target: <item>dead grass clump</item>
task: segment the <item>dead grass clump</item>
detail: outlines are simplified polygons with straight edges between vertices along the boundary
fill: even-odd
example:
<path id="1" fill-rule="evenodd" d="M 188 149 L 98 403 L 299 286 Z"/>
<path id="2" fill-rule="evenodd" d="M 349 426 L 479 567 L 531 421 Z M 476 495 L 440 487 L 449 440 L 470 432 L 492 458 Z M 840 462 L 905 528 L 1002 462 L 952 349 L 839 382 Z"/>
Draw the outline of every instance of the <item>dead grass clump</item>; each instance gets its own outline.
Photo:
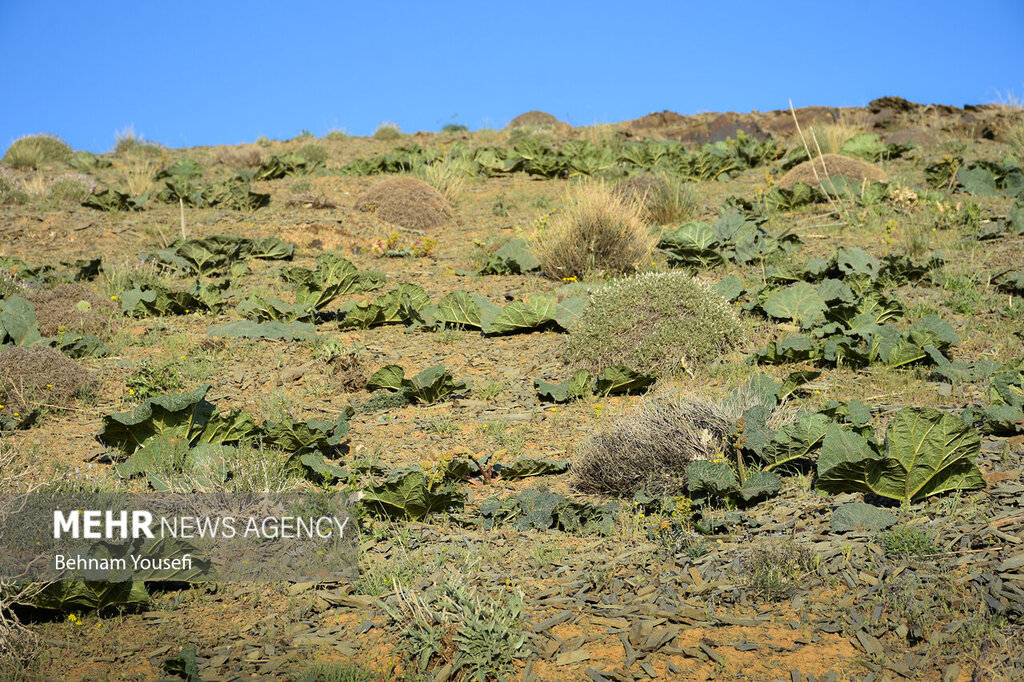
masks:
<path id="1" fill-rule="evenodd" d="M 639 202 L 622 200 L 605 185 L 598 182 L 587 182 L 574 185 L 569 190 L 561 208 L 554 216 L 547 227 L 538 234 L 535 244 L 535 254 L 540 261 L 543 274 L 552 279 L 579 278 L 600 275 L 621 275 L 636 272 L 640 265 L 649 260 L 658 238 L 642 217 L 643 209 Z"/>
<path id="2" fill-rule="evenodd" d="M 454 213 L 444 197 L 424 181 L 409 177 L 394 177 L 378 181 L 358 197 L 355 206 L 357 210 L 374 213 L 379 219 L 408 229 L 419 230 L 429 229 L 454 221 Z"/>
<path id="3" fill-rule="evenodd" d="M 251 144 L 234 147 L 229 147 L 219 151 L 216 158 L 218 163 L 227 167 L 235 169 L 248 168 L 254 168 L 260 166 L 263 162 L 263 153 L 259 146 Z"/>
<path id="4" fill-rule="evenodd" d="M 735 419 L 724 408 L 710 401 L 698 398 L 663 397 L 646 401 L 638 411 L 624 416 L 587 440 L 575 452 L 571 466 L 571 486 L 582 493 L 631 496 L 641 489 L 654 494 L 671 494 L 685 489 L 685 468 L 691 461 L 712 459 L 723 450 L 723 440 L 733 428 Z"/>
<path id="5" fill-rule="evenodd" d="M 796 166 L 781 177 L 778 182 L 778 186 L 784 189 L 790 189 L 799 181 L 816 187 L 828 177 L 844 176 L 855 181 L 869 181 L 888 182 L 888 176 L 882 169 L 868 162 L 853 158 L 834 154 L 824 154 L 821 158 L 815 157 Z"/>
<path id="6" fill-rule="evenodd" d="M 42 346 L 29 347 L 11 346 L 0 352 L 0 400 L 3 407 L 0 411 L 4 416 L 15 415 L 17 419 L 41 407 L 59 408 L 68 406 L 77 394 L 92 383 L 92 376 L 72 360 L 53 348 Z"/>
<path id="7" fill-rule="evenodd" d="M 691 187 L 675 178 L 666 175 L 644 172 L 625 179 L 616 184 L 612 191 L 625 202 L 638 202 L 642 206 L 644 219 L 651 224 L 663 225 L 687 220 L 693 216 L 696 206 L 696 201 Z"/>
<path id="8" fill-rule="evenodd" d="M 857 135 L 865 132 L 861 127 L 841 122 L 826 124 L 808 129 L 809 137 L 813 129 L 813 135 L 824 154 L 832 153 L 838 154 L 845 143 Z"/>
<path id="9" fill-rule="evenodd" d="M 527 127 L 557 127 L 561 122 L 554 116 L 546 112 L 535 110 L 531 110 L 516 117 L 509 123 L 508 129 Z"/>
<path id="10" fill-rule="evenodd" d="M 110 313 L 114 310 L 110 301 L 102 298 L 95 292 L 79 283 L 61 284 L 53 289 L 27 293 L 23 295 L 35 308 L 40 333 L 44 336 L 54 336 L 60 333 L 71 331 L 85 334 L 102 335 L 110 331 L 111 323 Z"/>
<path id="11" fill-rule="evenodd" d="M 775 601 L 788 597 L 802 584 L 815 568 L 815 556 L 811 550 L 791 540 L 767 542 L 753 548 L 741 560 L 740 569 L 745 585 L 757 596 L 766 601 Z"/>
<path id="12" fill-rule="evenodd" d="M 683 272 L 651 273 L 612 282 L 593 293 L 576 329 L 572 330 L 567 339 L 564 356 L 571 365 L 597 372 L 610 365 L 621 364 L 643 371 L 656 371 L 663 374 L 677 373 L 681 370 L 690 372 L 718 358 L 742 339 L 744 331 L 731 306 L 705 283 Z"/>

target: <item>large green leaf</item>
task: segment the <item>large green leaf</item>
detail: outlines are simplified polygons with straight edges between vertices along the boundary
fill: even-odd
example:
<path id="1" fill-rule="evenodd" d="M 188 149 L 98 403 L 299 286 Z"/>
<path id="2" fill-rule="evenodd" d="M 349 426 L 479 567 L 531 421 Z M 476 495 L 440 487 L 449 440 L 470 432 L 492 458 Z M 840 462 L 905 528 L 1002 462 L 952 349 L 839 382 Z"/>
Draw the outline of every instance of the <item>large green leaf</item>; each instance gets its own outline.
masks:
<path id="1" fill-rule="evenodd" d="M 819 458 L 819 487 L 833 492 L 854 491 L 869 492 L 907 503 L 945 492 L 983 487 L 985 482 L 973 460 L 981 448 L 977 431 L 958 418 L 931 408 L 903 408 L 890 422 L 886 435 L 884 456 L 874 456 L 864 439 L 856 434 L 844 433 L 840 436 L 828 433 Z"/>
<path id="2" fill-rule="evenodd" d="M 559 383 L 548 382 L 540 379 L 535 379 L 534 384 L 540 399 L 557 403 L 564 403 L 591 395 L 593 391 L 593 379 L 591 373 L 585 369 L 579 369 L 568 379 Z"/>
<path id="3" fill-rule="evenodd" d="M 655 382 L 658 377 L 654 373 L 646 374 L 621 365 L 614 365 L 604 369 L 595 379 L 594 392 L 601 396 L 626 394 L 644 390 Z"/>
<path id="4" fill-rule="evenodd" d="M 31 303 L 19 296 L 12 296 L 0 302 L 0 342 L 4 342 L 7 337 L 14 345 L 25 346 L 32 345 L 42 339 L 38 327 L 35 309 Z"/>
<path id="5" fill-rule="evenodd" d="M 802 414 L 793 422 L 781 428 L 764 448 L 762 455 L 766 463 L 766 468 L 770 469 L 805 458 L 809 458 L 812 452 L 823 440 L 832 422 L 827 416 L 820 414 Z"/>
<path id="6" fill-rule="evenodd" d="M 366 387 L 368 391 L 383 389 L 395 391 L 402 391 L 406 384 L 405 371 L 401 366 L 392 364 L 384 366 L 372 374 L 367 382 Z"/>
<path id="7" fill-rule="evenodd" d="M 196 442 L 214 413 L 215 407 L 203 398 L 212 386 L 208 384 L 187 393 L 150 398 L 136 408 L 133 413 L 116 413 L 104 416 L 102 428 L 97 437 L 102 444 L 117 449 L 122 457 L 126 457 L 142 446 L 150 439 L 158 435 L 178 438 L 190 443 Z"/>
<path id="8" fill-rule="evenodd" d="M 421 372 L 405 382 L 404 390 L 411 402 L 419 402 L 427 404 L 433 404 L 453 395 L 464 393 L 469 387 L 463 382 L 455 382 L 453 376 L 442 366 L 435 366 Z"/>
<path id="9" fill-rule="evenodd" d="M 534 296 L 528 301 L 515 301 L 504 306 L 501 310 L 483 329 L 485 334 L 505 334 L 530 331 L 535 330 L 555 321 L 557 301 L 552 297 L 540 296 Z"/>
<path id="10" fill-rule="evenodd" d="M 369 487 L 362 492 L 361 503 L 374 512 L 392 519 L 409 520 L 421 520 L 429 514 L 460 508 L 465 504 L 465 497 L 452 486 L 432 487 L 430 480 L 423 472 L 417 469 L 392 471 L 383 483 Z"/>
<path id="11" fill-rule="evenodd" d="M 827 305 L 813 285 L 805 282 L 798 282 L 769 295 L 763 305 L 764 311 L 776 319 L 792 320 L 798 323 L 804 328 L 808 328 L 816 323 L 824 320 L 824 315 Z"/>

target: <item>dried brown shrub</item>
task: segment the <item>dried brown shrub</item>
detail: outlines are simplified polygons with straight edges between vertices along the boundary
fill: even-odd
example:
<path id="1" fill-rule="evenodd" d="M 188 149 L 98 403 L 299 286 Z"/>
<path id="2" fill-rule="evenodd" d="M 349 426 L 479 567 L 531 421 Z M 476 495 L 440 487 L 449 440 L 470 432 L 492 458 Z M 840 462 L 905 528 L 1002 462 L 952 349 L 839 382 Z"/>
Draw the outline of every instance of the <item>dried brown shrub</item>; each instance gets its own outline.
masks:
<path id="1" fill-rule="evenodd" d="M 685 489 L 685 466 L 695 460 L 712 458 L 723 450 L 723 440 L 732 429 L 736 417 L 725 407 L 701 398 L 660 397 L 646 401 L 639 410 L 622 417 L 584 442 L 574 453 L 570 470 L 572 474 L 571 486 L 580 492 L 621 496 L 631 496 L 642 489 L 652 493 L 670 493 Z"/>
<path id="2" fill-rule="evenodd" d="M 535 110 L 531 110 L 516 117 L 509 123 L 508 128 L 511 129 L 521 127 L 554 127 L 559 125 L 560 121 L 554 116 L 546 112 Z"/>
<path id="3" fill-rule="evenodd" d="M 379 181 L 358 196 L 355 209 L 365 212 L 372 212 L 383 221 L 414 230 L 430 229 L 454 220 L 454 212 L 441 194 L 424 181 L 409 177 L 393 177 Z"/>
<path id="4" fill-rule="evenodd" d="M 24 296 L 35 308 L 40 333 L 44 336 L 54 336 L 66 330 L 85 334 L 102 335 L 110 331 L 112 323 L 110 315 L 113 311 L 113 306 L 109 300 L 104 299 L 90 289 L 78 283 L 61 284 L 53 289 L 25 293 Z"/>
<path id="5" fill-rule="evenodd" d="M 806 161 L 794 167 L 779 179 L 778 186 L 784 189 L 791 189 L 798 181 L 816 187 L 828 177 L 836 177 L 841 175 L 853 180 L 860 181 L 864 180 L 884 182 L 888 181 L 888 176 L 882 169 L 868 162 L 854 158 L 833 154 L 825 154 L 821 157 Z"/>
<path id="6" fill-rule="evenodd" d="M 242 146 L 226 148 L 217 153 L 217 162 L 222 165 L 232 168 L 252 168 L 260 166 L 263 162 L 263 152 L 256 144 L 248 144 Z"/>
<path id="7" fill-rule="evenodd" d="M 72 360 L 54 349 L 44 346 L 27 347 L 11 346 L 0 352 L 0 399 L 3 406 L 1 413 L 25 413 L 40 407 L 67 407 L 79 392 L 93 384 L 92 376 Z"/>

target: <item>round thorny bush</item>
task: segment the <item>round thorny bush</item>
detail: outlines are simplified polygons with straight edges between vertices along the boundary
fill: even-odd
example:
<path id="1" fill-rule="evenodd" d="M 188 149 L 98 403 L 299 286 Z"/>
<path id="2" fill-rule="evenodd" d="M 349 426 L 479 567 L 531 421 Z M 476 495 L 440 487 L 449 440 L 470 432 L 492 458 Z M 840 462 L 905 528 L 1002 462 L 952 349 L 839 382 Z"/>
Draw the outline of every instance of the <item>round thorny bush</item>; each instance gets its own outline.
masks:
<path id="1" fill-rule="evenodd" d="M 90 289 L 78 283 L 61 284 L 53 289 L 26 293 L 22 294 L 35 308 L 39 330 L 43 336 L 54 336 L 64 332 L 74 332 L 104 336 L 110 331 L 113 323 L 111 317 L 114 308 L 110 301 L 103 298 Z"/>
<path id="2" fill-rule="evenodd" d="M 0 418 L 12 418 L 17 421 L 38 408 L 59 408 L 68 406 L 78 394 L 92 384 L 92 376 L 72 360 L 61 353 L 47 346 L 22 347 L 10 345 L 0 353 Z"/>
<path id="3" fill-rule="evenodd" d="M 358 197 L 355 205 L 356 209 L 365 212 L 372 212 L 381 220 L 409 229 L 418 230 L 429 229 L 454 221 L 454 212 L 441 194 L 424 181 L 408 177 L 394 177 L 378 181 Z"/>
<path id="4" fill-rule="evenodd" d="M 593 293 L 577 327 L 568 336 L 564 356 L 571 365 L 597 372 L 611 365 L 625 365 L 634 369 L 669 374 L 685 371 L 692 372 L 715 360 L 742 340 L 745 331 L 731 306 L 705 283 L 682 272 L 648 273 L 612 282 Z"/>
<path id="5" fill-rule="evenodd" d="M 888 181 L 888 176 L 881 168 L 862 160 L 835 154 L 825 154 L 802 163 L 791 169 L 779 179 L 778 186 L 784 189 L 791 189 L 798 181 L 814 186 L 819 186 L 821 181 L 839 176 L 844 176 L 854 181 L 884 182 Z"/>

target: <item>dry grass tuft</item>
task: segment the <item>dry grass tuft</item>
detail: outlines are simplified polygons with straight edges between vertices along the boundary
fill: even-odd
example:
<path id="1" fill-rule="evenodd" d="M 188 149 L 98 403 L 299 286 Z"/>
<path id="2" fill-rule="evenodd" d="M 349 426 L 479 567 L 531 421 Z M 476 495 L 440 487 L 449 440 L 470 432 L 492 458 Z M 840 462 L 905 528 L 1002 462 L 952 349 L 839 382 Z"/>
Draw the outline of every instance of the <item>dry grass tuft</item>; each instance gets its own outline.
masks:
<path id="1" fill-rule="evenodd" d="M 791 540 L 782 540 L 763 543 L 751 549 L 741 560 L 740 569 L 746 587 L 764 601 L 776 601 L 790 596 L 807 578 L 815 568 L 815 556 L 811 550 Z"/>
<path id="2" fill-rule="evenodd" d="M 690 185 L 668 175 L 644 172 L 625 179 L 615 185 L 613 192 L 625 202 L 637 202 L 642 206 L 644 219 L 649 223 L 660 225 L 686 221 L 692 218 L 696 209 L 696 199 Z"/>
<path id="3" fill-rule="evenodd" d="M 529 128 L 534 127 L 547 127 L 552 128 L 560 125 L 560 121 L 554 116 L 546 112 L 535 110 L 531 110 L 516 117 L 509 123 L 508 129 L 525 127 Z"/>
<path id="4" fill-rule="evenodd" d="M 218 163 L 227 167 L 239 169 L 244 168 L 254 168 L 260 166 L 263 162 L 263 153 L 259 146 L 254 144 L 250 144 L 237 147 L 229 147 L 219 151 L 216 158 Z"/>
<path id="5" fill-rule="evenodd" d="M 863 128 L 841 122 L 826 124 L 816 127 L 809 127 L 807 135 L 810 140 L 812 130 L 821 148 L 821 152 L 825 154 L 838 154 L 844 144 L 856 135 L 866 132 Z"/>
<path id="6" fill-rule="evenodd" d="M 392 177 L 378 181 L 358 197 L 355 205 L 356 209 L 365 212 L 372 212 L 382 220 L 408 229 L 421 230 L 433 228 L 454 221 L 454 213 L 445 198 L 424 181 L 409 177 Z"/>
<path id="7" fill-rule="evenodd" d="M 115 164 L 118 176 L 127 189 L 131 196 L 136 197 L 146 194 L 151 191 L 155 183 L 154 176 L 159 164 L 153 159 L 147 156 L 133 155 L 123 161 Z"/>
<path id="8" fill-rule="evenodd" d="M 544 275 L 556 280 L 635 273 L 650 258 L 659 238 L 643 219 L 643 208 L 638 201 L 624 201 L 605 184 L 594 180 L 570 186 L 560 211 L 555 213 L 548 226 L 537 235 L 534 249 Z"/>
<path id="9" fill-rule="evenodd" d="M 396 123 L 390 122 L 383 122 L 377 128 L 373 135 L 374 138 L 380 140 L 395 140 L 401 138 L 402 134 L 401 128 Z"/>

